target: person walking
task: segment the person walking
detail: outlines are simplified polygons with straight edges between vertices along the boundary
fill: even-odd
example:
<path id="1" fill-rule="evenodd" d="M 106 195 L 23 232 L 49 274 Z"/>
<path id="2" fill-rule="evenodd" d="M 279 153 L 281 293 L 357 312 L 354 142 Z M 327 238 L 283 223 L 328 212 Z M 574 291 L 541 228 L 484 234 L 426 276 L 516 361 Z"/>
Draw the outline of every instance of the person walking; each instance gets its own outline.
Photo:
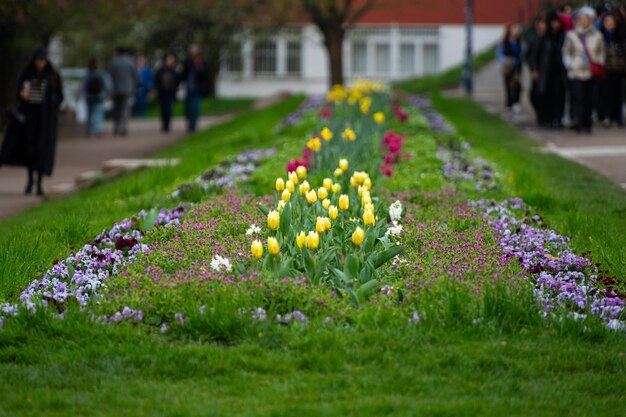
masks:
<path id="1" fill-rule="evenodd" d="M 87 68 L 88 72 L 83 81 L 81 89 L 82 94 L 86 102 L 87 108 L 86 134 L 89 138 L 93 133 L 97 137 L 102 136 L 104 117 L 104 103 L 108 90 L 106 77 L 104 73 L 98 70 L 97 62 L 95 58 L 90 58 Z"/>
<path id="2" fill-rule="evenodd" d="M 163 64 L 156 73 L 155 78 L 155 86 L 160 109 L 161 129 L 164 132 L 170 132 L 170 122 L 172 115 L 172 108 L 176 99 L 176 95 L 180 81 L 178 73 L 176 71 L 176 58 L 171 52 L 164 56 Z"/>
<path id="3" fill-rule="evenodd" d="M 546 127 L 557 128 L 562 128 L 565 109 L 565 100 L 566 96 L 567 78 L 562 56 L 562 50 L 565 39 L 565 32 L 562 21 L 554 11 L 547 16 L 548 25 L 539 65 L 540 69 L 540 75 L 538 84 L 538 88 L 543 102 L 543 120 Z"/>
<path id="4" fill-rule="evenodd" d="M 139 55 L 136 60 L 136 64 L 138 73 L 138 85 L 136 91 L 133 109 L 133 114 L 137 117 L 143 118 L 146 114 L 148 105 L 148 98 L 154 87 L 154 78 L 152 69 L 144 55 Z"/>
<path id="5" fill-rule="evenodd" d="M 506 108 L 512 110 L 517 113 L 521 109 L 519 103 L 521 91 L 521 77 L 523 50 L 521 38 L 521 27 L 516 24 L 511 24 L 506 27 L 505 33 L 502 42 L 498 45 L 496 53 L 498 61 L 501 63 L 506 95 Z"/>
<path id="6" fill-rule="evenodd" d="M 134 95 L 138 82 L 138 74 L 132 58 L 125 48 L 117 48 L 116 55 L 110 63 L 108 70 L 112 82 L 113 114 L 114 127 L 113 132 L 114 136 L 120 135 L 125 137 L 127 133 L 127 126 L 130 110 L 130 98 Z"/>
<path id="7" fill-rule="evenodd" d="M 541 66 L 546 35 L 546 22 L 544 17 L 536 17 L 534 24 L 534 31 L 531 33 L 527 42 L 526 61 L 530 71 L 531 78 L 530 101 L 536 116 L 536 121 L 538 125 L 543 127 L 547 125 L 545 118 L 545 111 L 544 106 L 545 98 L 540 88 L 542 71 Z"/>
<path id="8" fill-rule="evenodd" d="M 197 120 L 200 114 L 200 104 L 204 89 L 206 85 L 208 73 L 207 64 L 200 52 L 200 48 L 193 44 L 189 49 L 189 53 L 187 58 L 184 62 L 181 76 L 181 80 L 185 82 L 186 87 L 185 108 L 185 112 L 188 122 L 188 132 L 195 132 L 197 125 Z"/>
<path id="9" fill-rule="evenodd" d="M 36 182 L 36 191 L 39 196 L 44 195 L 43 186 L 43 175 L 50 176 L 53 171 L 57 137 L 59 109 L 63 99 L 63 89 L 61 77 L 51 64 L 45 47 L 39 47 L 34 54 L 32 60 L 22 72 L 19 78 L 18 104 L 13 113 L 14 117 L 7 131 L 0 154 L 0 166 L 4 164 L 9 165 L 26 166 L 28 170 L 28 176 L 25 193 L 30 195 Z"/>
<path id="10" fill-rule="evenodd" d="M 618 126 L 623 126 L 623 80 L 626 73 L 626 42 L 623 38 L 621 27 L 623 23 L 618 20 L 618 15 L 610 13 L 603 18 L 601 31 L 603 35 L 606 53 L 605 64 L 606 78 L 599 81 L 598 119 L 606 128 L 610 127 L 614 123 Z"/>
<path id="11" fill-rule="evenodd" d="M 575 29 L 567 33 L 562 50 L 563 61 L 570 81 L 571 91 L 572 119 L 571 128 L 580 132 L 591 133 L 592 125 L 593 86 L 595 81 L 602 76 L 605 54 L 604 41 L 601 33 L 594 28 L 594 21 L 596 14 L 593 8 L 585 6 L 578 11 Z"/>

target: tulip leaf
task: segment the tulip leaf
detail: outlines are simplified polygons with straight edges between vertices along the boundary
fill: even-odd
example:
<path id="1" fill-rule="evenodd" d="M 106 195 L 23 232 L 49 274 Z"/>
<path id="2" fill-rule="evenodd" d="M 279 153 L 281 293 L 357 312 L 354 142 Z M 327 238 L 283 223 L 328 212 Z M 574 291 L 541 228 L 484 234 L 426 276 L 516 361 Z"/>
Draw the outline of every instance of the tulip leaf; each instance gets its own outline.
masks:
<path id="1" fill-rule="evenodd" d="M 146 232 L 154 228 L 155 227 L 155 223 L 158 213 L 159 212 L 155 209 L 157 208 L 153 208 L 143 217 L 142 221 L 142 225 L 141 227 L 142 231 Z"/>
<path id="2" fill-rule="evenodd" d="M 363 284 L 358 288 L 357 292 L 358 298 L 362 301 L 366 300 L 374 291 L 378 285 L 378 284 L 377 280 L 373 279 Z"/>
<path id="3" fill-rule="evenodd" d="M 258 202 L 257 207 L 266 217 L 269 213 L 269 209 L 262 204 Z"/>
<path id="4" fill-rule="evenodd" d="M 358 308 L 360 305 L 360 301 L 358 296 L 351 288 L 347 288 L 347 291 L 350 296 L 351 299 Z"/>
<path id="5" fill-rule="evenodd" d="M 281 213 L 279 227 L 282 236 L 286 236 L 288 235 L 292 217 L 292 212 L 291 203 L 286 204 Z"/>
<path id="6" fill-rule="evenodd" d="M 312 255 L 310 250 L 304 248 L 303 253 L 304 263 L 306 274 L 307 272 L 307 277 L 313 281 L 317 281 L 317 277 L 315 273 L 315 260 Z"/>
<path id="7" fill-rule="evenodd" d="M 235 270 L 241 275 L 247 275 L 247 273 L 244 265 L 240 262 L 239 262 L 235 264 Z"/>
<path id="8" fill-rule="evenodd" d="M 350 280 L 346 274 L 342 271 L 334 267 L 333 272 L 340 281 L 345 285 L 347 285 L 350 281 Z"/>
<path id="9" fill-rule="evenodd" d="M 402 252 L 403 250 L 402 246 L 397 245 L 392 247 L 391 247 L 380 253 L 375 254 L 371 255 L 369 259 L 376 270 L 378 268 L 391 259 Z"/>
<path id="10" fill-rule="evenodd" d="M 359 273 L 359 260 L 357 256 L 353 254 L 350 254 L 345 257 L 344 271 L 347 276 L 353 279 L 357 277 Z"/>

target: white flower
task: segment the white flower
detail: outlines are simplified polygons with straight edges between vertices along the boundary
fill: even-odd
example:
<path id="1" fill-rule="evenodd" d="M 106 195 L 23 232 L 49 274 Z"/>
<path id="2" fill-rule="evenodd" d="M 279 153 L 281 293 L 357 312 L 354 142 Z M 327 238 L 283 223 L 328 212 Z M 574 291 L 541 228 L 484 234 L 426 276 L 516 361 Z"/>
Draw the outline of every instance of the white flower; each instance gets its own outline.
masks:
<path id="1" fill-rule="evenodd" d="M 402 212 L 402 206 L 401 202 L 398 200 L 389 206 L 389 215 L 392 222 L 394 223 L 398 222 L 401 218 Z"/>
<path id="2" fill-rule="evenodd" d="M 621 330 L 626 330 L 626 324 L 623 322 L 617 319 L 611 319 L 607 324 L 607 325 L 609 329 L 618 331 Z"/>
<path id="3" fill-rule="evenodd" d="M 260 227 L 256 226 L 255 224 L 251 224 L 249 228 L 247 229 L 246 234 L 247 235 L 251 236 L 251 235 L 260 233 L 261 231 Z"/>
<path id="4" fill-rule="evenodd" d="M 399 235 L 402 231 L 403 229 L 402 225 L 401 225 L 395 221 L 394 221 L 392 226 L 388 228 L 385 234 L 385 236 L 395 236 Z"/>
<path id="5" fill-rule="evenodd" d="M 217 271 L 222 271 L 231 272 L 232 270 L 232 266 L 228 258 L 222 257 L 219 255 L 215 255 L 210 264 L 212 270 Z"/>

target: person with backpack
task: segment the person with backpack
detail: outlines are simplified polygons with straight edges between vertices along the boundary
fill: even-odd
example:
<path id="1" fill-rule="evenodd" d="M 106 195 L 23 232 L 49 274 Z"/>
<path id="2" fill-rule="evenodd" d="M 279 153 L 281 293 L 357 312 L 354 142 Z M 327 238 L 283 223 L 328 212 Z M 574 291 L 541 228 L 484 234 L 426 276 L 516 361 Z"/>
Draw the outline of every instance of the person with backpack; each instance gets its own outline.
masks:
<path id="1" fill-rule="evenodd" d="M 567 72 L 571 88 L 571 106 L 572 120 L 570 127 L 578 132 L 591 133 L 592 126 L 593 85 L 604 77 L 605 43 L 602 35 L 593 25 L 597 14 L 593 8 L 586 6 L 578 10 L 575 29 L 567 33 L 562 50 L 563 62 Z"/>
<path id="2" fill-rule="evenodd" d="M 88 137 L 93 134 L 97 137 L 102 136 L 104 117 L 104 102 L 108 91 L 106 78 L 104 73 L 98 70 L 96 58 L 91 58 L 88 63 L 87 70 L 88 71 L 83 81 L 82 90 L 82 94 L 85 99 L 87 107 L 86 136 Z"/>
<path id="3" fill-rule="evenodd" d="M 176 58 L 171 52 L 164 56 L 163 64 L 156 73 L 155 78 L 155 86 L 160 109 L 161 129 L 164 132 L 170 132 L 170 122 L 172 114 L 172 108 L 176 99 L 176 95 L 180 81 L 179 75 L 176 71 Z"/>

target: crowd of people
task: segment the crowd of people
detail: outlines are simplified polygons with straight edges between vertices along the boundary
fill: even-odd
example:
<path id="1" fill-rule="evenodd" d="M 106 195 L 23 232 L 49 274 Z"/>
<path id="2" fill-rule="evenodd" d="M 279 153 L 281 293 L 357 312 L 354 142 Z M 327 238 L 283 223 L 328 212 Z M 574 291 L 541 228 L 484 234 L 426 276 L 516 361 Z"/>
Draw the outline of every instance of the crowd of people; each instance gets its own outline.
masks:
<path id="1" fill-rule="evenodd" d="M 519 112 L 522 87 L 522 70 L 524 62 L 529 67 L 531 81 L 530 100 L 539 126 L 546 128 L 562 128 L 566 126 L 578 132 L 591 133 L 594 117 L 597 122 L 608 128 L 614 125 L 623 127 L 624 83 L 626 76 L 626 7 L 600 7 L 595 9 L 587 6 L 575 10 L 572 4 L 566 4 L 557 9 L 537 17 L 525 39 L 521 25 L 513 24 L 506 26 L 505 34 L 497 49 L 497 57 L 501 65 L 505 89 L 506 107 L 513 112 Z"/>
<path id="2" fill-rule="evenodd" d="M 191 46 L 187 57 L 179 68 L 174 54 L 168 52 L 154 69 L 150 66 L 145 56 L 141 55 L 134 58 L 126 48 L 118 48 L 106 71 L 99 70 L 95 58 L 89 61 L 86 74 L 81 85 L 80 94 L 85 100 L 87 107 L 86 135 L 102 135 L 104 115 L 104 102 L 109 96 L 113 102 L 113 136 L 127 136 L 129 116 L 144 117 L 147 113 L 149 98 L 154 97 L 158 101 L 162 131 L 169 132 L 173 106 L 180 88 L 184 83 L 185 109 L 189 132 L 195 132 L 200 112 L 200 103 L 206 89 L 207 79 L 207 64 L 198 46 Z"/>

